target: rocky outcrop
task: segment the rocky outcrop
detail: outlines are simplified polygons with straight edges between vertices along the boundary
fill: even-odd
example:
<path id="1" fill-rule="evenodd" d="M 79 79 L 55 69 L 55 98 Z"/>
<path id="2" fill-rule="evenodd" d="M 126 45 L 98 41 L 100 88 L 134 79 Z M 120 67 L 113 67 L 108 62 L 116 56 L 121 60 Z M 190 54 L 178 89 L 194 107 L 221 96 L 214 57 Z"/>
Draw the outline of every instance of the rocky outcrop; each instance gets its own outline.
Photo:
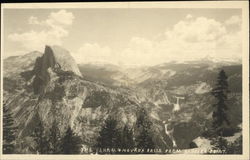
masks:
<path id="1" fill-rule="evenodd" d="M 58 46 L 47 46 L 45 47 L 44 60 L 45 62 L 43 63 L 46 63 L 46 59 L 51 65 L 55 65 L 52 67 L 57 67 L 61 69 L 63 71 L 70 71 L 79 76 L 82 76 L 75 61 L 68 51 Z"/>
<path id="2" fill-rule="evenodd" d="M 35 77 L 33 83 L 34 92 L 37 94 L 43 92 L 44 92 L 45 87 L 50 79 L 49 73 L 48 70 L 50 68 L 55 72 L 61 72 L 59 71 L 67 72 L 71 72 L 81 77 L 82 76 L 79 70 L 77 65 L 72 57 L 68 51 L 58 46 L 45 46 L 45 50 L 43 56 L 36 59 L 36 62 L 33 71 L 35 75 Z"/>

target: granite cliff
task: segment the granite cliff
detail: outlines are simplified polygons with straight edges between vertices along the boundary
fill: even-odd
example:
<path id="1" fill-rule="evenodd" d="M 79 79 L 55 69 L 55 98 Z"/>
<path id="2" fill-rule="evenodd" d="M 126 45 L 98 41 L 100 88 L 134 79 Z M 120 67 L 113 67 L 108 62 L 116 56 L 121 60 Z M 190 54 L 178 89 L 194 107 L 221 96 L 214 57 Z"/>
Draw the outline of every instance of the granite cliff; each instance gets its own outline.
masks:
<path id="1" fill-rule="evenodd" d="M 46 46 L 43 54 L 38 54 L 36 60 L 33 57 L 34 63 L 30 63 L 28 68 L 24 65 L 25 61 L 19 65 L 20 72 L 15 73 L 20 78 L 17 82 L 14 76 L 8 76 L 4 77 L 4 100 L 6 104 L 13 112 L 14 118 L 18 128 L 18 136 L 17 143 L 20 153 L 33 153 L 34 144 L 31 135 L 40 119 L 47 130 L 50 128 L 53 122 L 57 120 L 60 131 L 62 135 L 69 126 L 81 137 L 85 145 L 90 147 L 94 145 L 99 132 L 106 118 L 110 115 L 119 119 L 119 126 L 127 125 L 132 128 L 135 128 L 136 114 L 140 107 L 145 107 L 150 113 L 152 121 L 154 121 L 153 128 L 155 133 L 154 140 L 158 146 L 164 149 L 172 147 L 171 141 L 164 133 L 164 127 L 158 118 L 158 110 L 148 102 L 141 102 L 136 95 L 131 90 L 111 87 L 93 82 L 84 79 L 73 59 L 67 51 L 57 46 Z M 7 59 L 4 68 L 6 75 L 10 75 L 8 72 L 12 62 Z"/>

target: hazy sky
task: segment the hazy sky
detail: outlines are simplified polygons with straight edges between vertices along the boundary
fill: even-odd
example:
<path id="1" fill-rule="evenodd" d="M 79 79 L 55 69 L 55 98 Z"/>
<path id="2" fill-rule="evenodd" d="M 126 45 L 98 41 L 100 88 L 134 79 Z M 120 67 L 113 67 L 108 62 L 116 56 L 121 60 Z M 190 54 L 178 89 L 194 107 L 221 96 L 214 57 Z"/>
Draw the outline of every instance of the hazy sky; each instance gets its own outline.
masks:
<path id="1" fill-rule="evenodd" d="M 4 9 L 4 52 L 3 57 L 25 54 L 35 50 L 43 51 L 45 44 L 52 45 L 59 45 L 68 50 L 78 63 L 99 62 L 103 62 L 119 64 L 125 64 L 152 65 L 174 60 L 187 60 L 209 56 L 219 58 L 241 58 L 241 9 L 150 9 L 146 9 L 47 9 Z"/>

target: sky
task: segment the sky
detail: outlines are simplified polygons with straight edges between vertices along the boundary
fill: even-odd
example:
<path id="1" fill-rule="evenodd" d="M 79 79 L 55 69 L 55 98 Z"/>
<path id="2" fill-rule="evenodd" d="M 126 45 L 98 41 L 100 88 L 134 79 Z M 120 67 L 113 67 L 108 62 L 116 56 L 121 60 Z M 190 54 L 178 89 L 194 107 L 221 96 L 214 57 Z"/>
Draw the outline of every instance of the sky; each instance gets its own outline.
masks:
<path id="1" fill-rule="evenodd" d="M 237 59 L 241 58 L 242 51 L 241 28 L 241 9 L 188 9 L 182 8 L 178 9 L 164 8 L 123 8 L 118 9 L 114 8 L 65 9 L 61 9 L 4 9 L 3 20 L 4 27 L 3 31 L 4 51 L 3 57 L 5 58 L 10 56 L 23 55 L 35 50 L 43 52 L 45 45 L 58 45 L 68 50 L 75 59 L 77 63 L 111 63 L 121 65 L 154 65 L 170 61 L 189 60 L 204 58 L 204 57 L 222 59 L 222 58 L 233 59 Z"/>

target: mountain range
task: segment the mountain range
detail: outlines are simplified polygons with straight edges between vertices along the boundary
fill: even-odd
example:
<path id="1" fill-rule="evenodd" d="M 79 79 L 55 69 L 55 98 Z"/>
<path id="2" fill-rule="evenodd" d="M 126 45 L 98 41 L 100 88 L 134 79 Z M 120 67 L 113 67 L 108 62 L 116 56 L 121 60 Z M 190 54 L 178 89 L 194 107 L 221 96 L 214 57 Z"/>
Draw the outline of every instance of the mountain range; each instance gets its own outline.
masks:
<path id="1" fill-rule="evenodd" d="M 117 118 L 120 126 L 128 125 L 131 128 L 136 128 L 135 124 L 137 119 L 136 112 L 141 108 L 145 108 L 149 113 L 150 119 L 152 120 L 154 133 L 153 140 L 156 145 L 163 150 L 172 148 L 189 149 L 191 144 L 201 137 L 203 132 L 207 130 L 207 125 L 211 122 L 213 109 L 214 99 L 210 92 L 217 82 L 217 78 L 219 71 L 223 69 L 227 73 L 230 93 L 228 97 L 229 105 L 228 115 L 233 127 L 239 126 L 242 122 L 242 66 L 239 62 L 221 61 L 215 61 L 208 58 L 194 61 L 184 62 L 170 62 L 153 66 L 127 67 L 119 66 L 111 64 L 77 64 L 68 51 L 58 46 L 46 46 L 43 53 L 36 51 L 21 56 L 9 57 L 3 60 L 3 99 L 6 105 L 13 113 L 15 122 L 18 127 L 18 134 L 17 143 L 20 153 L 34 153 L 34 144 L 31 135 L 38 121 L 38 117 L 42 122 L 47 130 L 51 127 L 54 120 L 59 122 L 58 126 L 61 133 L 65 132 L 69 125 L 76 134 L 80 136 L 84 145 L 90 147 L 95 144 L 100 130 L 106 118 L 111 115 Z"/>

